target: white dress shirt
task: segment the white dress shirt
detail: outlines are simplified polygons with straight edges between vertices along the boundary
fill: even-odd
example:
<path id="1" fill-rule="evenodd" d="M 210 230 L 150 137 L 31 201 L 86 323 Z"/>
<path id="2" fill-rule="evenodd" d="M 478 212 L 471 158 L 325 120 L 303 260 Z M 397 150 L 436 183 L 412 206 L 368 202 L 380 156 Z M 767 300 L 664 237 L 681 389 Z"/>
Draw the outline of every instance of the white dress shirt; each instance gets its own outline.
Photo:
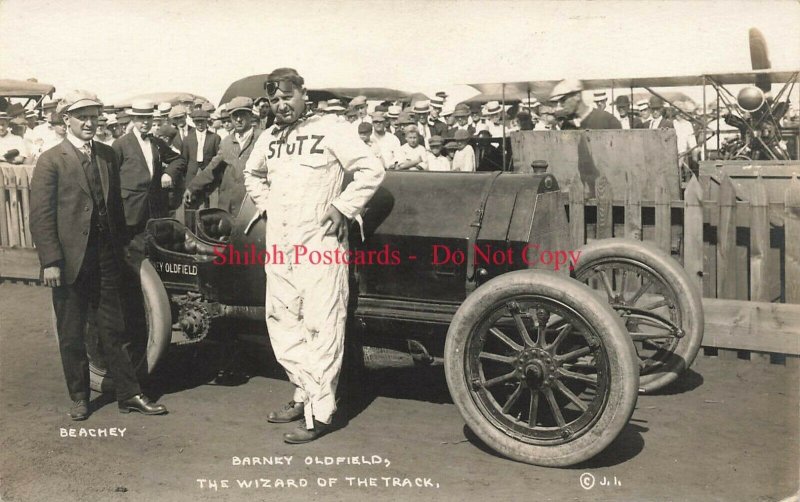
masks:
<path id="1" fill-rule="evenodd" d="M 197 136 L 197 141 L 198 145 L 197 150 L 197 159 L 196 159 L 198 163 L 202 163 L 204 159 L 203 154 L 204 145 L 207 135 L 207 131 L 200 132 L 199 130 L 195 129 L 195 132 Z"/>
<path id="2" fill-rule="evenodd" d="M 154 173 L 154 162 L 152 148 L 151 143 L 149 139 L 142 139 L 141 135 L 138 129 L 134 128 L 133 133 L 137 140 L 141 148 L 146 161 L 147 166 L 151 176 L 152 177 Z"/>

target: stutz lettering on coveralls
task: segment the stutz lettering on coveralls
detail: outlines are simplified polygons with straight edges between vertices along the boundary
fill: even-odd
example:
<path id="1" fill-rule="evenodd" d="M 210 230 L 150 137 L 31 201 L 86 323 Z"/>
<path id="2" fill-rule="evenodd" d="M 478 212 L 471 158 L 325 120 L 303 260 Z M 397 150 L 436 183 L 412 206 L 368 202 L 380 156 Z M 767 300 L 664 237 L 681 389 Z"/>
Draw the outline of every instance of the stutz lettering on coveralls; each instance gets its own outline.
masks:
<path id="1" fill-rule="evenodd" d="M 311 146 L 308 153 L 313 154 L 322 154 L 326 152 L 322 149 L 318 148 L 319 144 L 324 140 L 325 135 L 311 135 L 310 137 L 306 135 L 297 135 L 294 141 L 288 141 L 277 139 L 270 141 L 268 145 L 269 152 L 266 159 L 280 158 L 284 155 L 303 155 L 303 146 L 307 140 Z"/>

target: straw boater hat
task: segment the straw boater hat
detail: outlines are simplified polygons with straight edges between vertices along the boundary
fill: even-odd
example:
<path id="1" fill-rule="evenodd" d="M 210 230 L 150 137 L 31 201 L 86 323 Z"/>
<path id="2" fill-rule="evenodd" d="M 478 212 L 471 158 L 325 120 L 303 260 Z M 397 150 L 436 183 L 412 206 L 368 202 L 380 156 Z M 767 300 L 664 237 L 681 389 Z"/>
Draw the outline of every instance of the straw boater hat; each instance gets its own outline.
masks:
<path id="1" fill-rule="evenodd" d="M 608 100 L 608 96 L 606 91 L 594 91 L 593 94 L 593 101 L 596 102 L 602 101 L 606 101 Z"/>
<path id="2" fill-rule="evenodd" d="M 486 103 L 485 110 L 485 114 L 488 116 L 496 115 L 502 111 L 502 107 L 499 102 L 495 101 L 490 101 Z"/>
<path id="3" fill-rule="evenodd" d="M 436 96 L 430 99 L 430 105 L 431 107 L 441 111 L 444 105 L 444 98 L 443 98 L 439 96 Z"/>
<path id="4" fill-rule="evenodd" d="M 430 113 L 431 104 L 429 100 L 421 100 L 414 103 L 412 110 L 413 113 L 417 114 L 421 114 Z"/>
<path id="5" fill-rule="evenodd" d="M 151 101 L 147 100 L 136 100 L 131 103 L 131 110 L 127 113 L 132 116 L 152 116 L 155 108 L 155 104 Z"/>
<path id="6" fill-rule="evenodd" d="M 636 102 L 636 109 L 640 111 L 643 111 L 648 109 L 649 107 L 649 103 L 647 99 L 643 99 Z"/>
<path id="7" fill-rule="evenodd" d="M 388 118 L 398 118 L 402 110 L 400 106 L 394 105 L 388 107 L 387 114 L 386 114 Z"/>

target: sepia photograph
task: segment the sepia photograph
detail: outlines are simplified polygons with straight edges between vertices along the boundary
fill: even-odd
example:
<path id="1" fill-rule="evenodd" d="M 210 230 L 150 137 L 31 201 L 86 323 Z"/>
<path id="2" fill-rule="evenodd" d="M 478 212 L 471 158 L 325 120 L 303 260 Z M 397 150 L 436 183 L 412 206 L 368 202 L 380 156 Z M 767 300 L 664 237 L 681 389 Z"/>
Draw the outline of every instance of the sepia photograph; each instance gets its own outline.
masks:
<path id="1" fill-rule="evenodd" d="M 746 0 L 317 0 L 0 0 L 0 501 L 195 501 L 798 501 L 800 496 L 800 30 L 800 1 Z"/>

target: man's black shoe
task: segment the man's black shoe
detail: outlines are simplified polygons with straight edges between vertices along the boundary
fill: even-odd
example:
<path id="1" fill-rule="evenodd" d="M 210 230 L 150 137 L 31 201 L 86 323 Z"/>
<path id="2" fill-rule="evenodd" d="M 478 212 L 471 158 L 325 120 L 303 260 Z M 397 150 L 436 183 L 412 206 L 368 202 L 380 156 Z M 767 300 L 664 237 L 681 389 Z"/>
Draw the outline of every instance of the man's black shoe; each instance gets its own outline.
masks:
<path id="1" fill-rule="evenodd" d="M 88 419 L 89 413 L 89 405 L 88 400 L 84 400 L 80 400 L 74 401 L 69 411 L 69 415 L 72 420 L 76 421 L 80 421 Z"/>
<path id="2" fill-rule="evenodd" d="M 316 440 L 331 431 L 331 424 L 327 424 L 314 420 L 314 429 L 306 429 L 305 424 L 300 424 L 294 431 L 284 434 L 284 442 L 291 444 L 304 444 Z"/>
<path id="3" fill-rule="evenodd" d="M 295 421 L 303 417 L 304 413 L 304 403 L 300 402 L 290 401 L 280 410 L 272 412 L 268 415 L 268 421 L 272 423 L 286 423 Z"/>
<path id="4" fill-rule="evenodd" d="M 167 413 L 167 408 L 162 404 L 155 404 L 150 401 L 151 400 L 142 394 L 140 394 L 119 403 L 119 411 L 122 413 L 128 413 L 131 411 L 136 411 L 146 415 L 159 415 Z"/>

